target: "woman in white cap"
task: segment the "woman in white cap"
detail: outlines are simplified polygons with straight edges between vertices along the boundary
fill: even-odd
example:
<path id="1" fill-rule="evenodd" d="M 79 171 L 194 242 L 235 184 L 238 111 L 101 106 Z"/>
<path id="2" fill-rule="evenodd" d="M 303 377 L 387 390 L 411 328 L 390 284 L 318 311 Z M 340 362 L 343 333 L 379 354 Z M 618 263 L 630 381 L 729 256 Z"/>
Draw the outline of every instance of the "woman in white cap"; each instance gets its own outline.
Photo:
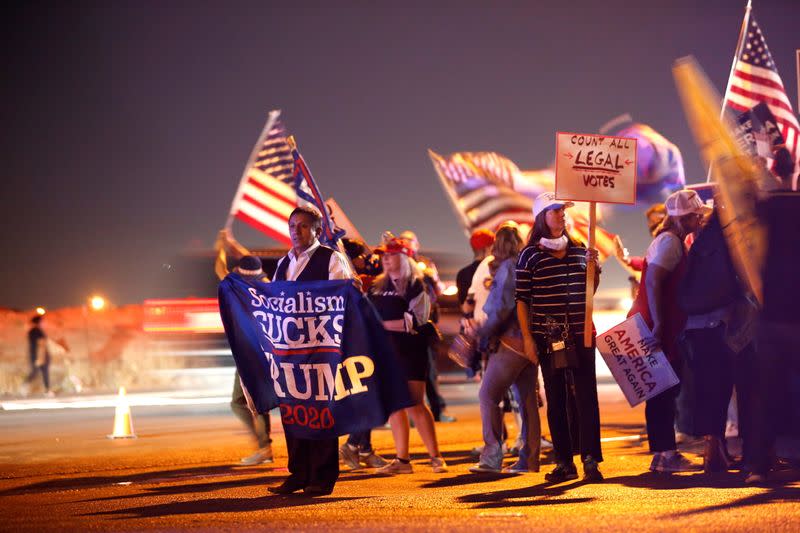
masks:
<path id="1" fill-rule="evenodd" d="M 534 223 L 527 247 L 520 253 L 516 269 L 516 290 L 515 295 L 517 315 L 522 333 L 525 356 L 535 365 L 541 365 L 547 400 L 547 417 L 552 437 L 557 465 L 553 471 L 545 475 L 546 480 L 556 483 L 577 478 L 577 470 L 573 461 L 572 439 L 567 412 L 567 384 L 570 379 L 574 386 L 578 415 L 577 427 L 585 480 L 591 482 L 603 481 L 598 466 L 602 459 L 595 365 L 595 347 L 583 347 L 583 333 L 585 318 L 586 272 L 587 262 L 597 262 L 597 251 L 586 247 L 572 238 L 566 231 L 565 209 L 572 206 L 572 202 L 558 201 L 553 193 L 547 192 L 536 197 L 533 208 Z M 599 282 L 599 264 L 596 269 L 595 288 Z"/>
<path id="2" fill-rule="evenodd" d="M 686 323 L 686 316 L 677 303 L 678 285 L 685 272 L 687 255 L 684 243 L 685 238 L 699 229 L 704 215 L 709 211 L 695 191 L 681 190 L 670 195 L 665 202 L 667 215 L 646 253 L 642 271 L 640 289 L 628 316 L 632 316 L 638 312 L 652 330 L 654 339 L 659 343 L 672 367 L 680 377 L 682 360 L 677 340 Z M 650 451 L 654 454 L 650 467 L 650 471 L 665 473 L 692 471 L 701 469 L 677 451 L 674 426 L 676 413 L 676 399 L 681 385 L 677 385 L 646 401 L 645 413 Z"/>

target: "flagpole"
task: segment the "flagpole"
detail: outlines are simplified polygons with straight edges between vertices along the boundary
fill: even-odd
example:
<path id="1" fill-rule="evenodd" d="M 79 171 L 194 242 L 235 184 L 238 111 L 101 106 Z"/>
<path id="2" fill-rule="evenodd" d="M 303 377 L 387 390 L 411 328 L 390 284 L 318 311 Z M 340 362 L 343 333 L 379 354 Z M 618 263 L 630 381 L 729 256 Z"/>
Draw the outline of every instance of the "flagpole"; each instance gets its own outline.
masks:
<path id="1" fill-rule="evenodd" d="M 280 115 L 280 109 L 270 111 L 265 125 L 256 143 L 246 164 L 236 193 L 230 208 L 229 213 L 224 229 L 230 231 L 233 223 L 235 210 L 244 192 L 243 190 L 247 181 L 249 170 L 253 165 L 258 155 L 269 132 Z"/>
<path id="2" fill-rule="evenodd" d="M 445 190 L 451 205 L 464 226 L 465 235 L 469 238 L 471 225 L 468 219 L 464 213 L 462 213 L 458 206 L 457 199 L 440 170 L 434 155 L 440 157 L 430 149 L 428 149 L 428 153 L 438 177 L 442 185 Z"/>
<path id="3" fill-rule="evenodd" d="M 723 119 L 725 112 L 725 108 L 732 84 L 735 68 L 743 48 L 746 29 L 749 22 L 750 13 L 752 8 L 751 4 L 752 0 L 748 0 L 748 1 L 739 36 L 728 79 L 725 93 L 722 102 L 720 113 L 720 119 Z M 712 170 L 713 164 L 710 164 L 707 175 L 707 183 L 711 181 Z"/>

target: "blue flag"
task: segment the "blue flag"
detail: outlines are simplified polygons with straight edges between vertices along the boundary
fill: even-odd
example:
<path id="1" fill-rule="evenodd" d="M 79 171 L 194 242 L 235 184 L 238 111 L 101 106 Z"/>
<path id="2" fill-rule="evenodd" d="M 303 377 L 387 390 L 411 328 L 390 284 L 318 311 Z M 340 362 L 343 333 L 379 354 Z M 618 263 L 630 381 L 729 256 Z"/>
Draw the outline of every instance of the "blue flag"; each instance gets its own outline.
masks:
<path id="1" fill-rule="evenodd" d="M 278 282 L 265 283 L 245 281 L 236 274 L 230 274 L 220 283 L 218 292 L 221 317 L 242 382 L 260 414 L 279 407 L 285 431 L 299 438 L 320 439 L 367 430 L 384 424 L 392 412 L 412 405 L 405 375 L 374 307 L 350 281 Z"/>
<path id="2" fill-rule="evenodd" d="M 330 214 L 324 202 L 324 198 L 315 181 L 302 156 L 295 147 L 291 151 L 294 163 L 295 189 L 299 198 L 304 200 L 315 207 L 322 216 L 322 229 L 319 239 L 321 243 L 334 249 L 339 250 L 338 242 L 345 234 L 344 230 L 336 228 L 330 216 Z"/>

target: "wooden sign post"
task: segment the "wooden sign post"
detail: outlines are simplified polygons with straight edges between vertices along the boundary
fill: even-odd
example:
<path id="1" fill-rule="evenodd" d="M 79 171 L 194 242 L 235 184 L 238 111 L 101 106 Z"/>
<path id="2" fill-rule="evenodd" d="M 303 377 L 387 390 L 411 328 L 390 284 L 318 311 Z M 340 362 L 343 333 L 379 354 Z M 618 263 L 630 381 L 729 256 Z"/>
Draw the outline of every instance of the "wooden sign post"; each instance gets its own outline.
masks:
<path id="1" fill-rule="evenodd" d="M 556 199 L 590 202 L 589 237 L 588 246 L 591 250 L 595 246 L 596 202 L 624 204 L 634 204 L 636 199 L 636 139 L 601 135 L 569 133 L 557 132 L 555 193 Z M 595 268 L 594 262 L 587 264 L 586 299 L 586 309 L 584 335 L 584 347 L 592 347 L 592 322 Z"/>

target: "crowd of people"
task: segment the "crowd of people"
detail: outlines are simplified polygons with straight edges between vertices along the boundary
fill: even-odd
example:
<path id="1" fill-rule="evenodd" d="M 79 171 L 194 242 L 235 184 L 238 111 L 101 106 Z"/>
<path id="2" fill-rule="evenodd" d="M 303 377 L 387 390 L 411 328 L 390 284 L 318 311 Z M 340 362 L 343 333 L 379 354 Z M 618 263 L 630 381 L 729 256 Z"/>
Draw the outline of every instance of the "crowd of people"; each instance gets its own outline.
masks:
<path id="1" fill-rule="evenodd" d="M 800 207 L 800 194 L 786 186 L 794 169 L 777 166 L 785 185 L 760 200 L 757 208 L 768 232 L 762 304 L 740 276 L 728 247 L 719 206 L 710 209 L 693 190 L 679 190 L 647 212 L 653 241 L 642 258 L 624 258 L 642 274 L 630 315 L 639 313 L 652 331 L 651 346 L 661 348 L 681 383 L 647 400 L 645 415 L 652 473 L 725 471 L 738 466 L 746 483 L 763 483 L 774 465 L 776 431 L 786 416 L 779 400 L 783 368 L 795 368 L 800 346 L 792 330 L 798 319 L 791 306 L 799 296 L 791 262 L 792 210 Z M 574 455 L 579 457 L 585 482 L 602 482 L 602 454 L 594 343 L 583 342 L 588 265 L 594 262 L 595 290 L 602 276 L 597 252 L 575 239 L 568 230 L 567 210 L 573 205 L 546 191 L 534 200 L 534 224 L 528 236 L 513 222 L 473 232 L 470 242 L 475 259 L 457 274 L 458 300 L 461 310 L 461 350 L 469 352 L 463 361 L 469 375 L 481 377 L 479 399 L 483 444 L 478 450 L 478 462 L 468 470 L 476 474 L 539 472 L 543 445 L 553 446 L 555 465 L 544 477 L 554 483 L 578 478 Z M 361 241 L 346 241 L 342 252 L 320 245 L 321 216 L 311 208 L 297 208 L 288 219 L 292 248 L 279 263 L 273 279 L 293 281 L 352 278 L 375 308 L 404 371 L 413 405 L 391 414 L 389 421 L 396 453 L 390 461 L 377 454 L 371 445 L 371 431 L 350 435 L 340 447 L 337 439 L 308 441 L 286 435 L 290 476 L 280 485 L 269 489 L 275 493 L 330 494 L 338 477 L 340 461 L 351 470 L 373 467 L 378 475 L 413 473 L 409 450 L 410 427 L 418 430 L 435 474 L 449 471 L 438 444 L 435 421 L 441 420 L 443 402 L 436 386 L 433 346 L 441 340 L 436 327 L 438 281 L 432 261 L 419 257 L 419 242 L 414 234 L 384 232 L 381 244 L 372 251 Z M 240 386 L 234 388 L 233 408 L 251 429 L 259 447 L 255 455 L 242 460 L 249 464 L 272 461 L 268 413 L 244 415 Z M 702 464 L 680 454 L 676 436 L 680 408 L 693 414 L 682 431 L 705 440 Z M 744 452 L 739 460 L 731 456 L 726 445 L 725 428 L 731 396 L 735 397 Z M 503 413 L 515 411 L 519 435 L 513 448 L 514 462 L 504 466 L 508 434 Z M 245 256 L 236 268 L 240 276 L 263 277 L 257 258 Z M 539 410 L 545 404 L 551 443 L 542 437 Z M 544 385 L 544 398 L 539 390 L 539 371 Z"/>

